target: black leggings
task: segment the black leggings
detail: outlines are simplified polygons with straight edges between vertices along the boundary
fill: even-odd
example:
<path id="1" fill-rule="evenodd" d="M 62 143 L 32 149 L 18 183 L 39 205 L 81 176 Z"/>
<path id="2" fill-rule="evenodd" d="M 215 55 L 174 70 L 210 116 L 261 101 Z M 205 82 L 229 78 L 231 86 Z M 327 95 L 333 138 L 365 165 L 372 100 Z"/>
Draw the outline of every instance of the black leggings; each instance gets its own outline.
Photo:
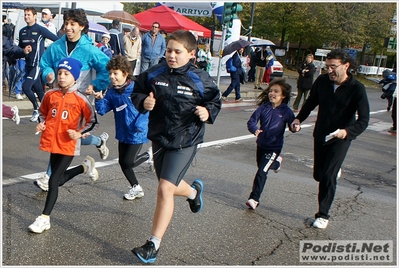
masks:
<path id="1" fill-rule="evenodd" d="M 43 212 L 44 215 L 50 215 L 53 208 L 57 200 L 58 196 L 58 187 L 64 185 L 68 181 L 74 177 L 84 172 L 83 164 L 78 166 L 67 170 L 72 161 L 75 156 L 70 156 L 50 153 L 50 163 L 52 171 L 49 181 L 49 188 Z"/>
<path id="2" fill-rule="evenodd" d="M 253 182 L 252 191 L 250 194 L 249 199 L 253 199 L 259 203 L 260 198 L 265 186 L 268 174 L 269 169 L 276 170 L 279 166 L 276 160 L 279 155 L 281 151 L 275 151 L 265 150 L 257 146 L 256 156 L 256 160 L 258 168 Z"/>
<path id="3" fill-rule="evenodd" d="M 132 186 L 139 184 L 133 169 L 134 167 L 138 166 L 149 159 L 149 156 L 147 152 L 143 153 L 144 154 L 138 155 L 138 154 L 142 147 L 142 144 L 128 144 L 120 142 L 118 143 L 119 159 L 119 164 L 125 176 L 131 185 Z"/>

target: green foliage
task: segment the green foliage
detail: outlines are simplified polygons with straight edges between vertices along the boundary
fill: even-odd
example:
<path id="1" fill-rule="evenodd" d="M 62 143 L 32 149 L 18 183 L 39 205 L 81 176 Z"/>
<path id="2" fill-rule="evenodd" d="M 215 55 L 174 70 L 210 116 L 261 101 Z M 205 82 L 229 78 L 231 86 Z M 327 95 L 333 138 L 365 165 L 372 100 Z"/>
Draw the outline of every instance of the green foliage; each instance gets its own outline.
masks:
<path id="1" fill-rule="evenodd" d="M 149 3 L 151 2 L 121 2 L 124 6 L 124 11 L 125 11 L 131 14 L 136 14 L 152 8 L 155 7 L 156 3 L 155 2 Z"/>
<path id="2" fill-rule="evenodd" d="M 364 47 L 369 43 L 374 52 L 380 52 L 383 47 L 383 41 L 385 37 L 396 35 L 396 33 L 392 34 L 392 19 L 396 12 L 396 2 L 374 2 L 252 2 L 235 3 L 242 6 L 242 10 L 239 14 L 242 24 L 242 33 L 250 27 L 252 6 L 255 6 L 251 36 L 272 40 L 279 46 L 283 47 L 286 42 L 309 44 L 315 47 L 321 47 L 325 44 L 329 44 L 335 47 L 345 48 L 350 47 Z M 154 7 L 156 3 L 130 2 L 123 2 L 125 11 L 134 14 L 145 10 Z M 208 28 L 221 29 L 219 21 L 212 17 L 188 17 Z"/>

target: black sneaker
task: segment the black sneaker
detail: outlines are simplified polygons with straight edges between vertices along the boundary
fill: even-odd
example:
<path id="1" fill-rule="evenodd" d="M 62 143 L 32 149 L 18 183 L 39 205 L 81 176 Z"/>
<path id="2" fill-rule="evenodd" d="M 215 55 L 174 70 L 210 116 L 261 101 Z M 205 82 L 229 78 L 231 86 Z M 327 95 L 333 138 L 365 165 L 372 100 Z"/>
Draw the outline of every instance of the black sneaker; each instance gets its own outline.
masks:
<path id="1" fill-rule="evenodd" d="M 190 208 L 193 213 L 196 213 L 201 211 L 203 204 L 202 198 L 203 186 L 203 182 L 199 179 L 195 179 L 191 186 L 191 187 L 197 190 L 197 194 L 195 198 L 193 199 L 187 199 L 187 200 L 189 203 Z"/>
<path id="2" fill-rule="evenodd" d="M 148 240 L 147 240 L 146 244 L 143 245 L 143 246 L 135 248 L 131 250 L 143 263 L 154 263 L 156 259 L 159 249 L 157 250 L 155 250 L 155 246 L 153 242 Z"/>

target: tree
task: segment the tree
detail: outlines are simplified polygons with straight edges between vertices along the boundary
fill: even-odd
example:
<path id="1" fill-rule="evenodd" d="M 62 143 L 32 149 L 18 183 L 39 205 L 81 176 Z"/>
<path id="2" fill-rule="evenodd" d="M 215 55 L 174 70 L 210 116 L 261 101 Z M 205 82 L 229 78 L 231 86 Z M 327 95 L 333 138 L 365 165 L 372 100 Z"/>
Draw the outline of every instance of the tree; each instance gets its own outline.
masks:
<path id="1" fill-rule="evenodd" d="M 155 7 L 156 3 L 154 1 L 153 3 L 147 2 L 122 2 L 122 3 L 124 6 L 124 11 L 125 11 L 131 14 L 136 14 L 144 11 L 151 8 Z"/>

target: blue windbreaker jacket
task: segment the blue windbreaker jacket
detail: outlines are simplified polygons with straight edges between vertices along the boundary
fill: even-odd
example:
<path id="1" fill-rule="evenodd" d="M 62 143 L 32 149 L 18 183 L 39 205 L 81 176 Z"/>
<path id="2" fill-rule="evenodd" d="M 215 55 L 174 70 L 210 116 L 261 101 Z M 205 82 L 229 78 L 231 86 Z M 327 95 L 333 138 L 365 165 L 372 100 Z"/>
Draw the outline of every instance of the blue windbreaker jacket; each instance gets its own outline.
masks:
<path id="1" fill-rule="evenodd" d="M 266 150 L 277 151 L 281 151 L 283 147 L 284 139 L 284 135 L 285 129 L 287 125 L 291 125 L 295 117 L 292 111 L 287 104 L 283 103 L 273 109 L 272 104 L 268 102 L 260 106 L 259 106 L 251 116 L 247 123 L 247 127 L 249 131 L 254 134 L 256 130 L 261 129 L 263 132 L 260 133 L 257 138 L 257 146 L 261 148 Z M 257 123 L 260 122 L 260 126 L 258 129 Z"/>
<path id="2" fill-rule="evenodd" d="M 116 139 L 121 142 L 129 144 L 138 144 L 147 143 L 148 123 L 149 113 L 141 113 L 136 109 L 131 100 L 130 97 L 133 91 L 134 81 L 121 93 L 118 92 L 113 88 L 108 89 L 103 99 L 95 101 L 95 106 L 98 114 L 103 115 L 112 110 L 114 112 L 116 135 Z"/>

